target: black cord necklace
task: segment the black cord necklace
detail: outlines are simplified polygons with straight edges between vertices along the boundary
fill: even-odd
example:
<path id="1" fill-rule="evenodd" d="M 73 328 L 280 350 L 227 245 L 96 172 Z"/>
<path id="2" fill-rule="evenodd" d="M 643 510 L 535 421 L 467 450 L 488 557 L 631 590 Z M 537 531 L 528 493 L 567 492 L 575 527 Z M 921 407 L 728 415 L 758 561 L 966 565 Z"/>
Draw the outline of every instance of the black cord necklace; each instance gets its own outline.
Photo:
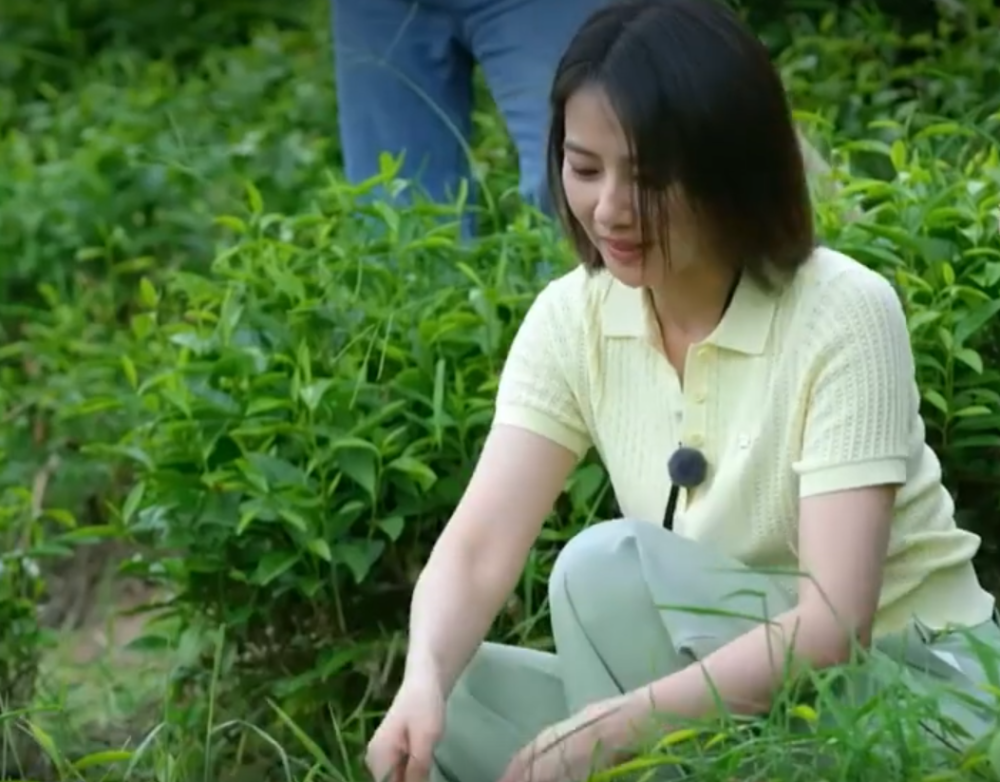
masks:
<path id="1" fill-rule="evenodd" d="M 690 491 L 703 483 L 707 475 L 708 465 L 706 457 L 700 450 L 682 444 L 669 456 L 667 468 L 671 486 L 663 520 L 664 529 L 672 530 L 674 518 L 681 488 Z M 723 317 L 728 310 L 733 300 L 742 275 L 738 272 L 730 287 L 722 311 Z"/>

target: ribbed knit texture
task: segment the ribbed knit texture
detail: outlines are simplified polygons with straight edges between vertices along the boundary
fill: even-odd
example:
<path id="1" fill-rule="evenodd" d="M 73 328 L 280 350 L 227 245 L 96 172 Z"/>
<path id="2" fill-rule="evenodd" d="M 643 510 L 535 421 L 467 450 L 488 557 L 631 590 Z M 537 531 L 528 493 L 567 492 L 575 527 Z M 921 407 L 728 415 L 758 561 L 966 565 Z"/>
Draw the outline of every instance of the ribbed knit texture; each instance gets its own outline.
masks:
<path id="1" fill-rule="evenodd" d="M 580 456 L 595 446 L 608 470 L 623 515 L 661 524 L 669 492 L 667 460 L 680 443 L 701 448 L 710 463 L 706 483 L 681 501 L 673 527 L 678 533 L 718 547 L 750 566 L 798 568 L 795 554 L 799 498 L 810 495 L 884 483 L 901 483 L 877 629 L 900 627 L 914 613 L 931 626 L 988 619 L 994 600 L 980 588 L 970 563 L 980 538 L 955 526 L 953 502 L 941 482 L 940 462 L 927 446 L 904 311 L 894 290 L 885 278 L 842 254 L 821 247 L 783 290 L 767 293 L 745 275 L 721 324 L 707 340 L 688 351 L 683 384 L 656 344 L 647 297 L 640 291 L 624 287 L 605 272 L 591 277 L 581 267 L 548 284 L 534 302 L 516 336 L 501 376 L 495 422 L 524 427 L 562 444 Z"/>

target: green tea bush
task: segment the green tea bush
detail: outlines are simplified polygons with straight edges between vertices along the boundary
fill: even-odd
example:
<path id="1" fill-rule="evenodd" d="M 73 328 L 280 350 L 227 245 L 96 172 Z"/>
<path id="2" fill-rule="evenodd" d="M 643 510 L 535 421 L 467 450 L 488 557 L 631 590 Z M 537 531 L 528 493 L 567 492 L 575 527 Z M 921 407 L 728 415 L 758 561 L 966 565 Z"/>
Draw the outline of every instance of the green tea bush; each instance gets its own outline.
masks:
<path id="1" fill-rule="evenodd" d="M 490 420 L 496 379 L 509 341 L 533 294 L 566 258 L 544 229 L 523 221 L 477 245 L 462 248 L 432 207 L 396 212 L 381 206 L 366 208 L 376 227 L 353 219 L 356 193 L 335 183 L 324 197 L 322 210 L 290 216 L 264 212 L 259 194 L 251 188 L 250 215 L 219 218 L 237 237 L 204 273 L 175 273 L 157 294 L 156 309 L 169 315 L 136 346 L 141 354 L 158 356 L 156 362 L 135 361 L 128 373 L 147 419 L 112 449 L 134 461 L 139 479 L 125 503 L 122 520 L 149 551 L 149 573 L 158 572 L 175 593 L 174 608 L 188 623 L 207 630 L 223 626 L 232 652 L 225 669 L 244 697 L 276 697 L 289 713 L 319 712 L 337 691 L 381 696 L 387 660 L 380 640 L 402 629 L 411 585 L 432 543 L 465 484 Z M 564 518 L 578 520 L 602 488 L 602 475 L 590 464 L 577 478 Z M 537 594 L 528 588 L 522 608 L 511 607 L 511 624 L 531 619 Z"/>
<path id="2" fill-rule="evenodd" d="M 16 726 L 17 718 L 29 714 L 34 704 L 43 654 L 53 645 L 54 637 L 41 625 L 42 608 L 49 597 L 43 572 L 43 563 L 62 559 L 71 554 L 80 534 L 70 513 L 56 506 L 41 507 L 46 480 L 59 465 L 53 459 L 29 487 L 0 486 L 0 776 L 4 779 L 38 777 L 44 758 L 36 743 Z M 58 529 L 59 533 L 45 534 L 45 521 Z M 6 455 L 0 450 L 0 464 Z"/>
<path id="3" fill-rule="evenodd" d="M 166 60 L 180 67 L 194 67 L 207 49 L 245 45 L 262 28 L 278 26 L 283 29 L 302 30 L 312 25 L 321 26 L 327 21 L 327 8 L 316 3 L 290 5 L 276 0 L 224 1 L 192 0 L 182 3 L 137 5 L 126 0 L 80 0 L 70 3 L 59 0 L 6 0 L 0 15 L 0 82 L 19 96 L 34 94 L 40 83 L 61 87 L 74 84 L 80 64 L 90 62 L 110 51 L 156 60 Z"/>
<path id="4" fill-rule="evenodd" d="M 245 47 L 206 51 L 187 77 L 160 60 L 143 61 L 113 49 L 101 55 L 88 67 L 88 80 L 74 89 L 60 90 L 42 81 L 33 96 L 12 104 L 6 117 L 0 114 L 0 284 L 0 301 L 7 303 L 34 298 L 39 280 L 55 285 L 63 293 L 75 290 L 81 279 L 130 279 L 153 268 L 194 263 L 211 256 L 219 234 L 212 228 L 211 215 L 232 208 L 243 178 L 249 178 L 279 207 L 293 211 L 301 194 L 322 184 L 322 172 L 340 162 L 336 142 L 336 107 L 327 69 L 311 33 L 263 31 Z"/>
<path id="5" fill-rule="evenodd" d="M 18 537 L 5 540 L 4 556 L 12 559 L 0 575 L 0 596 L 6 609 L 0 623 L 0 648 L 11 671 L 0 670 L 0 696 L 7 707 L 3 735 L 24 733 L 14 722 L 19 708 L 49 697 L 46 681 L 35 688 L 34 666 L 48 651 L 46 629 L 62 621 L 70 604 L 91 613 L 91 581 L 73 577 L 75 567 L 94 558 L 72 556 L 77 545 L 109 542 L 111 554 L 128 541 L 117 508 L 135 480 L 124 460 L 95 458 L 92 446 L 120 438 L 146 415 L 129 385 L 129 357 L 157 324 L 148 313 L 149 282 L 172 269 L 203 266 L 228 235 L 212 218 L 239 205 L 244 178 L 251 178 L 274 205 L 294 212 L 303 195 L 323 185 L 328 167 L 338 165 L 335 98 L 330 81 L 329 51 L 318 26 L 286 24 L 260 6 L 256 22 L 205 46 L 231 19 L 201 27 L 205 40 L 154 33 L 176 49 L 167 59 L 142 55 L 138 38 L 120 45 L 132 20 L 121 14 L 102 17 L 97 4 L 15 3 L 0 12 L 0 216 L 0 518 L 18 520 Z M 27 541 L 51 541 L 61 535 L 58 550 L 41 555 Z M 29 547 L 36 572 L 30 579 L 16 564 Z M 104 29 L 80 35 L 77 23 L 87 14 Z M 194 5 L 161 12 L 179 21 Z M 64 574 L 73 593 L 60 592 Z M 140 358 L 156 361 L 149 349 Z M 0 756 L 8 749 L 0 736 Z"/>
<path id="6" fill-rule="evenodd" d="M 824 126 L 840 139 L 870 139 L 891 140 L 892 132 L 872 125 L 872 121 L 893 120 L 908 124 L 933 119 L 962 122 L 972 128 L 1000 109 L 1000 74 L 993 65 L 1000 54 L 1000 37 L 995 33 L 1000 20 L 1000 7 L 988 0 L 969 0 L 960 4 L 961 11 L 950 6 L 930 28 L 904 32 L 895 18 L 877 12 L 862 4 L 827 10 L 820 14 L 795 13 L 778 23 L 782 45 L 772 44 L 776 60 L 797 109 L 823 119 Z M 879 156 L 855 161 L 869 169 L 864 172 L 888 178 L 894 171 Z"/>
<path id="7" fill-rule="evenodd" d="M 4 544 L 4 552 L 0 557 L 0 655 L 0 703 L 5 711 L 25 708 L 30 704 L 42 645 L 36 603 L 42 596 L 39 563 L 33 556 L 31 493 L 25 490 L 9 490 L 0 495 L 0 539 Z"/>
<path id="8" fill-rule="evenodd" d="M 138 58 L 131 49 L 106 48 L 96 51 L 79 81 L 37 81 L 7 102 L 0 97 L 0 413 L 5 424 L 0 429 L 0 486 L 26 486 L 52 456 L 61 464 L 48 483 L 44 502 L 71 508 L 85 526 L 103 526 L 106 538 L 118 534 L 106 511 L 131 484 L 128 470 L 83 454 L 80 447 L 127 432 L 143 412 L 119 403 L 128 388 L 120 358 L 156 324 L 144 313 L 142 279 L 207 262 L 226 235 L 212 217 L 239 204 L 243 178 L 250 177 L 275 206 L 294 211 L 302 194 L 321 186 L 329 165 L 336 165 L 335 104 L 326 60 L 314 33 L 278 32 L 272 25 L 259 30 L 245 45 L 199 51 L 199 59 L 183 72 L 169 61 Z M 30 25 L 3 43 L 28 56 L 16 43 L 38 31 Z M 15 4 L 10 13 L 36 14 L 37 8 Z"/>

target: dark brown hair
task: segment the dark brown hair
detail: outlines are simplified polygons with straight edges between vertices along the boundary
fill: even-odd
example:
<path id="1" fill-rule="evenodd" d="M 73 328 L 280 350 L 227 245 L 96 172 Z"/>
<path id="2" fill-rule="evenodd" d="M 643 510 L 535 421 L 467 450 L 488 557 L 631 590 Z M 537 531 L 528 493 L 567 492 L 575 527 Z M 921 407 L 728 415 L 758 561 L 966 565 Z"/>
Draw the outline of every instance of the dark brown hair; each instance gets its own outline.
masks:
<path id="1" fill-rule="evenodd" d="M 666 236 L 666 191 L 676 184 L 692 209 L 708 225 L 738 266 L 766 285 L 798 268 L 815 248 L 813 216 L 803 156 L 781 80 L 765 47 L 731 10 L 716 0 L 617 0 L 593 14 L 573 38 L 556 71 L 551 94 L 552 121 L 548 143 L 548 181 L 554 205 L 585 266 L 594 271 L 604 266 L 601 257 L 569 211 L 562 185 L 566 101 L 583 88 L 598 87 L 606 95 L 629 139 L 639 178 L 639 211 L 643 237 Z"/>

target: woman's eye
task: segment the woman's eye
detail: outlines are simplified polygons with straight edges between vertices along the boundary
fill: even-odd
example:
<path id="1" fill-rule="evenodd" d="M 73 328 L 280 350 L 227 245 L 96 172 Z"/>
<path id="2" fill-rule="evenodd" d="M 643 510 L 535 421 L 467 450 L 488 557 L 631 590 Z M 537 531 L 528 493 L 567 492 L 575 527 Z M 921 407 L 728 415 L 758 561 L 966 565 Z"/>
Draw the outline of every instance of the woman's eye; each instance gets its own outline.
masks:
<path id="1" fill-rule="evenodd" d="M 584 178 L 595 176 L 599 173 L 596 169 L 590 168 L 580 168 L 571 166 L 571 169 L 574 174 L 579 177 Z"/>

